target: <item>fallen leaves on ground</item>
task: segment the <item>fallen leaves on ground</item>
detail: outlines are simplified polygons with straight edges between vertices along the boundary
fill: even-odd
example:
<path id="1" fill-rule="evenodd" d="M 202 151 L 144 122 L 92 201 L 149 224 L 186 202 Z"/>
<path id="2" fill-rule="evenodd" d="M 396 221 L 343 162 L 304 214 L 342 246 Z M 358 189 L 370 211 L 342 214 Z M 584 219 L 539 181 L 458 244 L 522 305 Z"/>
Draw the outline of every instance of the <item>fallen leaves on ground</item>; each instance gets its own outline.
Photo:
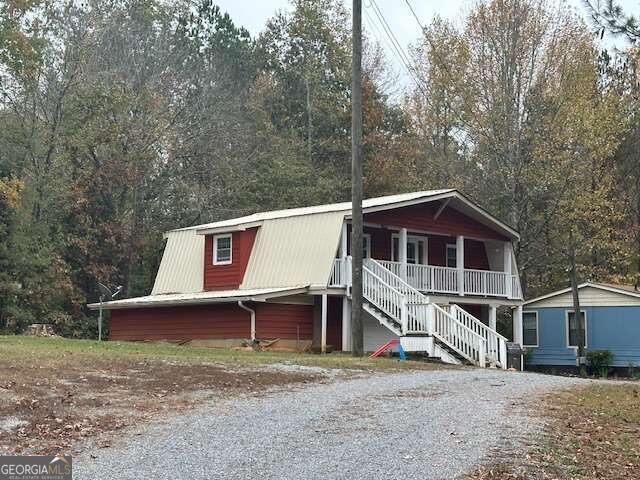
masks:
<path id="1" fill-rule="evenodd" d="M 545 433 L 534 441 L 534 445 L 526 452 L 505 452 L 502 458 L 476 469 L 466 478 L 477 480 L 549 480 L 553 479 L 588 480 L 598 479 L 605 480 L 640 479 L 640 384 L 622 383 L 598 383 L 569 389 L 545 396 L 539 404 L 534 407 L 536 414 L 546 421 Z"/>
<path id="2" fill-rule="evenodd" d="M 261 392 L 271 387 L 311 381 L 318 377 L 304 373 L 242 368 L 208 364 L 169 362 L 155 359 L 147 361 L 120 359 L 101 359 L 91 355 L 63 355 L 60 359 L 48 360 L 43 363 L 5 360 L 0 365 L 0 454 L 56 454 L 69 451 L 80 440 L 112 433 L 155 416 L 191 407 L 204 399 L 200 392 L 207 392 L 218 397 L 242 393 L 249 394 Z M 19 425 L 13 428 L 2 428 L 2 420 L 11 419 Z M 98 446 L 109 447 L 109 440 L 98 440 Z"/>

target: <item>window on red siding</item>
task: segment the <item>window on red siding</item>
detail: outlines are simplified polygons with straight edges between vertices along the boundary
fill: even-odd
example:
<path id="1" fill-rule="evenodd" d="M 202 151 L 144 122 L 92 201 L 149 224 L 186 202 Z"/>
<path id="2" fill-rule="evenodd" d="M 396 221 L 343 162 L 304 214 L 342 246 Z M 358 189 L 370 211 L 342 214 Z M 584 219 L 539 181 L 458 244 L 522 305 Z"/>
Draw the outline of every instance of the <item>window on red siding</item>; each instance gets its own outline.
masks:
<path id="1" fill-rule="evenodd" d="M 217 265 L 221 265 L 228 264 L 232 263 L 232 234 L 226 234 L 224 235 L 218 235 L 214 236 L 213 243 L 213 264 Z"/>
<path id="2" fill-rule="evenodd" d="M 452 244 L 448 244 L 446 248 L 447 256 L 446 261 L 446 265 L 447 267 L 456 268 L 457 266 L 457 246 Z"/>

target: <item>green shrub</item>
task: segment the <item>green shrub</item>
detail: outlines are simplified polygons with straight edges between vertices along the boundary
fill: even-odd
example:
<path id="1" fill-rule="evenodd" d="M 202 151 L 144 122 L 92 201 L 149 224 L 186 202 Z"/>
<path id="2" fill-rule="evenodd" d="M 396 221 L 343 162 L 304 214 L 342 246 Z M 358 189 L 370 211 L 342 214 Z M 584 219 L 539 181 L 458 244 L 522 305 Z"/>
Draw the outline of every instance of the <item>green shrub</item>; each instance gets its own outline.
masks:
<path id="1" fill-rule="evenodd" d="M 602 378 L 607 378 L 609 371 L 610 364 L 612 363 L 613 357 L 613 353 L 609 350 L 589 350 L 586 355 L 587 362 L 593 374 L 598 374 Z"/>

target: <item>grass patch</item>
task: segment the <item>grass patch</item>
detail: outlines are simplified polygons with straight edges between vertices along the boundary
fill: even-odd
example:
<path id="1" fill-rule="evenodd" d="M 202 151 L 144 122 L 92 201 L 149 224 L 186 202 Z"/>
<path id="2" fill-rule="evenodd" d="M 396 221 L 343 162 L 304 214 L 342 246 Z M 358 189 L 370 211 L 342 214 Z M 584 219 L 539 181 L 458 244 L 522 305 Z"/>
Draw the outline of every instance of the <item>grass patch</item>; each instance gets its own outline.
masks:
<path id="1" fill-rule="evenodd" d="M 21 359 L 27 362 L 50 361 L 63 361 L 71 356 L 90 358 L 97 357 L 104 359 L 115 358 L 182 361 L 187 363 L 196 362 L 205 362 L 244 366 L 259 365 L 287 362 L 300 365 L 363 370 L 407 370 L 424 369 L 431 370 L 444 367 L 442 365 L 418 361 L 400 361 L 395 358 L 382 357 L 375 359 L 353 357 L 347 354 L 337 353 L 322 355 L 307 353 L 274 352 L 266 351 L 257 352 L 222 348 L 212 348 L 183 346 L 167 343 L 123 342 L 101 342 L 85 340 L 15 336 L 0 336 L 0 361 Z"/>
<path id="2" fill-rule="evenodd" d="M 492 465 L 481 467 L 467 478 L 496 480 L 517 479 L 529 479 L 616 480 L 628 478 L 640 478 L 640 385 L 625 383 L 594 383 L 546 395 L 536 407 L 538 415 L 548 422 L 544 434 L 528 452 L 508 452 L 509 460 L 499 460 Z"/>

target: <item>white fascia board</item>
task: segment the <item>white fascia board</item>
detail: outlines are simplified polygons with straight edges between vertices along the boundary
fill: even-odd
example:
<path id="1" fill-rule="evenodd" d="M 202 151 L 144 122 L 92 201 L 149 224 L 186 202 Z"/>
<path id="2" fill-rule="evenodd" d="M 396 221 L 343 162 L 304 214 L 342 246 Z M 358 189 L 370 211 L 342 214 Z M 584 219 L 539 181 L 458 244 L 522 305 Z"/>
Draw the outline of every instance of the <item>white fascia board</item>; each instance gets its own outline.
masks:
<path id="1" fill-rule="evenodd" d="M 578 285 L 578 290 L 587 287 L 608 291 L 616 293 L 633 297 L 640 298 L 640 292 L 637 293 L 607 285 L 602 285 L 597 283 L 585 282 Z M 535 303 L 539 301 L 544 300 L 567 293 L 571 291 L 571 287 L 562 289 L 534 298 L 523 303 L 523 305 L 527 305 Z"/>
<path id="2" fill-rule="evenodd" d="M 213 297 L 199 297 L 179 299 L 172 298 L 149 301 L 132 302 L 124 302 L 120 301 L 106 302 L 102 303 L 104 310 L 148 308 L 175 306 L 182 306 L 204 304 L 229 303 L 234 303 L 238 301 L 248 301 L 263 302 L 269 299 L 306 293 L 309 291 L 308 287 L 296 287 L 267 293 L 241 296 Z M 86 306 L 91 310 L 98 310 L 100 307 L 100 303 L 93 303 Z"/>
<path id="3" fill-rule="evenodd" d="M 512 237 L 516 240 L 520 239 L 519 233 L 467 198 L 456 190 L 410 200 L 402 201 L 395 203 L 363 208 L 363 213 L 370 213 L 398 208 L 436 201 L 442 199 L 455 198 L 461 201 L 467 206 L 490 221 L 507 235 Z M 346 219 L 351 219 L 352 215 L 350 213 L 345 216 Z"/>
<path id="4" fill-rule="evenodd" d="M 612 286 L 607 285 L 603 285 L 595 283 L 586 283 L 581 286 L 589 286 L 595 288 L 625 295 L 640 298 L 640 292 L 636 293 L 637 292 L 632 292 L 628 290 L 616 288 Z"/>
<path id="5" fill-rule="evenodd" d="M 443 193 L 423 196 L 418 198 L 390 203 L 363 208 L 363 213 L 370 213 L 394 209 L 434 201 L 441 199 L 450 197 L 454 195 L 455 191 L 451 190 Z M 353 217 L 350 209 L 345 216 L 348 220 Z"/>
<path id="6" fill-rule="evenodd" d="M 196 235 L 203 235 L 223 233 L 229 233 L 233 232 L 244 231 L 250 228 L 257 227 L 261 226 L 263 222 L 262 221 L 258 222 L 253 222 L 241 224 L 230 226 L 226 226 L 200 229 L 196 229 Z"/>

